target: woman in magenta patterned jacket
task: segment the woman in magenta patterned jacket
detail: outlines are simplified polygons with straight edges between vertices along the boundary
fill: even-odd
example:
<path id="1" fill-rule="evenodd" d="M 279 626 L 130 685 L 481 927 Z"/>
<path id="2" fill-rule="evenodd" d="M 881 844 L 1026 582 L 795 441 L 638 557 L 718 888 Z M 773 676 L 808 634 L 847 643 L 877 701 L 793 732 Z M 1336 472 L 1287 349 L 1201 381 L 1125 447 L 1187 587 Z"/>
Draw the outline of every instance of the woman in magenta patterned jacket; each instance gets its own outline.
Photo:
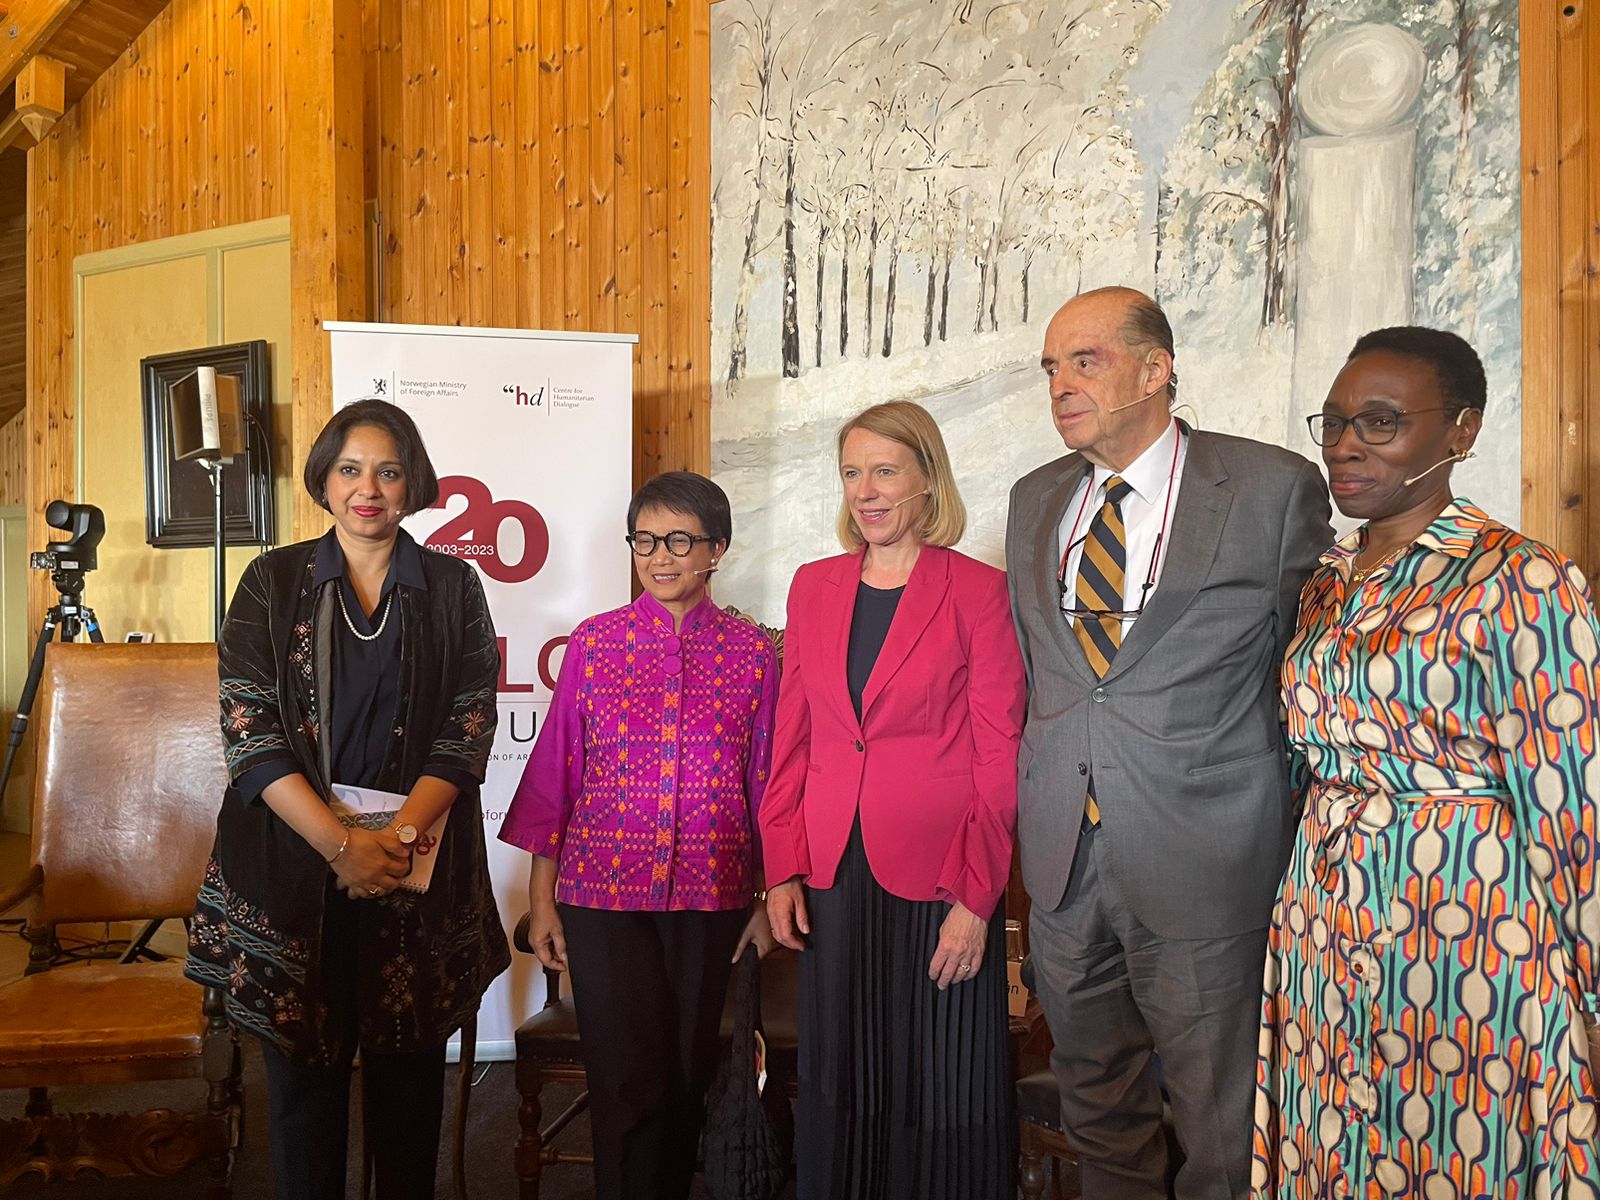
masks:
<path id="1" fill-rule="evenodd" d="M 530 880 L 530 940 L 545 967 L 571 971 L 590 1094 L 596 1194 L 602 1200 L 681 1200 L 689 1194 L 705 1095 L 715 1063 L 719 1021 L 732 964 L 752 941 L 763 956 L 773 945 L 757 878 L 756 815 L 768 777 L 778 678 L 776 648 L 758 628 L 717 608 L 706 587 L 732 537 L 730 505 L 721 488 L 700 475 L 675 471 L 649 480 L 629 504 L 627 537 L 644 591 L 633 604 L 581 622 L 569 640 L 550 710 L 499 836 L 535 854 Z"/>

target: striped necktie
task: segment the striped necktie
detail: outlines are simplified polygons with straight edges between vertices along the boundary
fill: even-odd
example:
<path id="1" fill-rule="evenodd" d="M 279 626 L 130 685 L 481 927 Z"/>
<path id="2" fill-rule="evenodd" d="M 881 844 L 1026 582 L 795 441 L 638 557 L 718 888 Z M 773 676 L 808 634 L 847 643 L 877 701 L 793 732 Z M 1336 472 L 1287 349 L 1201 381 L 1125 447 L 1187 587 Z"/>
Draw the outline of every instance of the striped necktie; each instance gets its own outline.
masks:
<path id="1" fill-rule="evenodd" d="M 1091 523 L 1080 558 L 1075 586 L 1074 607 L 1081 610 L 1121 611 L 1124 607 L 1124 588 L 1126 560 L 1125 530 L 1120 504 L 1133 488 L 1118 475 L 1110 475 L 1105 482 L 1105 501 Z M 1120 644 L 1123 626 L 1120 617 L 1093 618 L 1079 615 L 1074 621 L 1075 632 L 1097 677 L 1105 676 Z M 1091 779 L 1085 802 L 1085 815 L 1092 826 L 1100 824 L 1100 811 Z"/>

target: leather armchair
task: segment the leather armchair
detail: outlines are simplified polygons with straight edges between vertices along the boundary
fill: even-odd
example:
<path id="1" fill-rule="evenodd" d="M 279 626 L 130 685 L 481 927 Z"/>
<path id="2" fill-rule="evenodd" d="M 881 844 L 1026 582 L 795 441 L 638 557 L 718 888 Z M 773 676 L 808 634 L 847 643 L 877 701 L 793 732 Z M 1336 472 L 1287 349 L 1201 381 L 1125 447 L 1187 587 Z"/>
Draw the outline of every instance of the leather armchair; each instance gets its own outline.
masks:
<path id="1" fill-rule="evenodd" d="M 126 645 L 50 645 L 33 721 L 38 737 L 31 865 L 24 879 L 0 897 L 0 912 L 24 905 L 30 960 L 24 976 L 0 988 L 0 1087 L 29 1089 L 24 1117 L 0 1124 L 0 1188 L 22 1178 L 49 1180 L 121 1175 L 168 1176 L 206 1158 L 209 1168 L 208 1195 L 224 1198 L 241 1129 L 241 1052 L 218 995 L 183 978 L 181 960 L 54 966 L 57 924 L 183 919 L 191 913 L 213 837 L 216 811 L 226 780 L 218 722 L 215 645 Z M 49 1089 L 71 1085 L 105 1085 L 192 1077 L 206 1081 L 204 1110 L 184 1113 L 156 1110 L 136 1115 L 54 1113 Z"/>

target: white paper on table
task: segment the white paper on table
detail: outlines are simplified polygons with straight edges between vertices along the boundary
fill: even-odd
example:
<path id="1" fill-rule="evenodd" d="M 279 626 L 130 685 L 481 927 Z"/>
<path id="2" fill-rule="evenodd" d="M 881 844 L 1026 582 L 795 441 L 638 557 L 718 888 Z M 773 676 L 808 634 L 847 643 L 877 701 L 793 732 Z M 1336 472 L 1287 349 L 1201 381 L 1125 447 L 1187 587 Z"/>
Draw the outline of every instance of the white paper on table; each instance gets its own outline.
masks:
<path id="1" fill-rule="evenodd" d="M 330 808 L 344 825 L 371 830 L 387 828 L 406 800 L 405 795 L 374 789 L 334 783 Z M 427 892 L 449 813 L 448 808 L 429 829 L 421 833 L 412 848 L 412 866 L 410 874 L 399 882 L 399 887 L 416 892 Z"/>

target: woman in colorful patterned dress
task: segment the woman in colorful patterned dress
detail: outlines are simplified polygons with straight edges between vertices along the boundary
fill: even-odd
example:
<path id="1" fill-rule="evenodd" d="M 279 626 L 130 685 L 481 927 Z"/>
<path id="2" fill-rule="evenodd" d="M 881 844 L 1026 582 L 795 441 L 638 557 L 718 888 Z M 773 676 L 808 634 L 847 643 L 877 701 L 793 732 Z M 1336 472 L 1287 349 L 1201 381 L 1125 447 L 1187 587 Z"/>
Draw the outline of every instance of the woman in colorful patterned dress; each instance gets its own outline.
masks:
<path id="1" fill-rule="evenodd" d="M 647 481 L 629 504 L 627 537 L 643 592 L 632 604 L 584 620 L 569 639 L 550 710 L 501 830 L 501 839 L 532 852 L 529 940 L 546 968 L 571 971 L 590 1099 L 596 1193 L 599 1200 L 684 1200 L 693 1182 L 704 1096 L 715 1066 L 719 1023 L 732 964 L 752 942 L 763 956 L 773 945 L 756 871 L 756 816 L 767 782 L 778 680 L 775 645 L 759 628 L 716 607 L 706 585 L 733 537 L 729 501 L 717 484 L 691 472 L 671 472 Z"/>
<path id="2" fill-rule="evenodd" d="M 1600 907 L 1595 891 L 1596 790 L 1600 783 L 1600 637 L 1587 584 L 1573 563 L 1451 494 L 1450 473 L 1480 434 L 1487 388 L 1473 349 L 1450 333 L 1411 327 L 1372 332 L 1358 341 L 1320 413 L 1310 418 L 1340 511 L 1367 523 L 1332 548 L 1306 586 L 1282 678 L 1290 739 L 1309 771 L 1303 817 L 1269 937 L 1252 1181 L 1256 1198 L 1584 1198 L 1600 1195 L 1600 1136 L 1587 1027 L 1596 1011 Z"/>

